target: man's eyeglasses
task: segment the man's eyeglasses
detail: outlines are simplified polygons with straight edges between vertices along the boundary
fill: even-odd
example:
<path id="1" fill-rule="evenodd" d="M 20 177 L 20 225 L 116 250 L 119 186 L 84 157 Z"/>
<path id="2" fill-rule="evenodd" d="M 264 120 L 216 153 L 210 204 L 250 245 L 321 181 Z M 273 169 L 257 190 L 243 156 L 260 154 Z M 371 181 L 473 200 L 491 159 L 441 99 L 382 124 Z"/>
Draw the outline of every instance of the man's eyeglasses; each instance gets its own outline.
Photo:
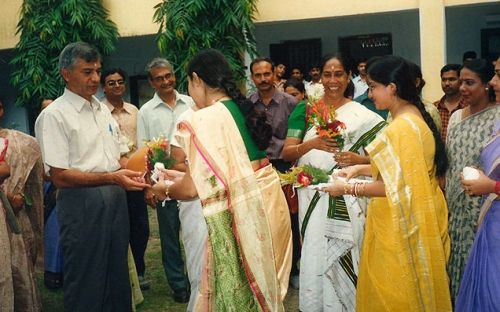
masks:
<path id="1" fill-rule="evenodd" d="M 123 80 L 110 80 L 106 82 L 106 85 L 110 87 L 120 86 L 125 84 L 125 81 Z"/>

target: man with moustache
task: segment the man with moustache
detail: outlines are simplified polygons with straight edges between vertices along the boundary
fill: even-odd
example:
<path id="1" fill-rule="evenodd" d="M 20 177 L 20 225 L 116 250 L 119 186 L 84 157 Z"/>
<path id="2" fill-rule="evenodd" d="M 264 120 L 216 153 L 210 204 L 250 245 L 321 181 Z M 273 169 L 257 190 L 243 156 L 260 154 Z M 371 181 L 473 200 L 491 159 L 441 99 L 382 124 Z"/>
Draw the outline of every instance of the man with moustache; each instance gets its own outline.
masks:
<path id="1" fill-rule="evenodd" d="M 190 96 L 180 94 L 175 90 L 176 84 L 176 79 L 173 67 L 165 58 L 154 58 L 146 67 L 150 84 L 156 91 L 152 99 L 143 105 L 139 110 L 137 128 L 137 142 L 139 147 L 144 146 L 145 141 L 162 136 L 171 141 L 175 129 L 176 121 L 182 113 L 195 105 Z M 185 303 L 189 301 L 189 283 L 185 273 L 179 237 L 180 226 L 178 202 L 174 200 L 167 200 L 164 205 L 156 200 L 151 190 L 147 189 L 145 193 L 146 201 L 156 208 L 160 235 L 163 265 L 169 285 L 173 291 L 173 297 L 176 302 Z"/>
<path id="2" fill-rule="evenodd" d="M 142 173 L 120 168 L 120 154 L 127 151 L 127 147 L 120 144 L 120 131 L 108 108 L 94 97 L 98 89 L 101 71 L 101 57 L 97 49 L 84 42 L 77 42 L 66 45 L 59 57 L 59 68 L 66 85 L 63 95 L 56 100 L 40 114 L 35 124 L 35 133 L 41 148 L 46 173 L 58 189 L 57 201 L 60 236 L 64 262 L 64 305 L 66 311 L 132 311 L 131 293 L 127 259 L 129 239 L 129 232 L 127 206 L 125 190 L 141 190 L 147 186 L 142 177 Z"/>
<path id="3" fill-rule="evenodd" d="M 461 65 L 457 64 L 446 64 L 441 70 L 441 85 L 444 95 L 442 98 L 434 103 L 438 110 L 441 118 L 442 126 L 440 132 L 443 142 L 446 142 L 448 124 L 450 117 L 456 110 L 461 109 L 466 105 L 463 102 L 459 91 L 460 85 L 459 76 Z"/>
<path id="4" fill-rule="evenodd" d="M 354 93 L 353 98 L 356 98 L 362 95 L 367 89 L 368 91 L 367 78 L 366 65 L 367 61 L 366 59 L 362 59 L 357 63 L 357 68 L 359 75 L 352 79 L 352 81 L 354 85 Z"/>
<path id="5" fill-rule="evenodd" d="M 268 157 L 275 168 L 283 173 L 290 168 L 291 163 L 287 162 L 282 159 L 282 151 L 288 128 L 288 118 L 297 103 L 295 98 L 283 92 L 277 90 L 274 85 L 274 67 L 270 58 L 262 57 L 253 60 L 250 65 L 251 77 L 258 91 L 250 95 L 249 99 L 256 105 L 258 110 L 265 111 L 267 115 L 267 122 L 271 124 L 273 130 L 273 134 L 270 145 L 266 151 Z"/>
<path id="6" fill-rule="evenodd" d="M 123 138 L 130 151 L 125 155 L 127 160 L 137 149 L 136 135 L 138 110 L 135 105 L 128 103 L 123 100 L 123 96 L 126 90 L 126 74 L 124 70 L 120 68 L 111 68 L 104 71 L 101 76 L 101 84 L 105 97 L 103 101 L 110 111 L 112 116 L 118 124 Z M 146 250 L 149 237 L 149 226 L 148 213 L 143 191 L 127 191 L 127 199 L 129 216 L 130 234 L 130 245 L 141 289 L 146 291 L 150 286 L 150 282 L 144 279 L 145 269 L 144 255 Z"/>
<path id="7" fill-rule="evenodd" d="M 321 82 L 321 73 L 320 66 L 318 65 L 313 65 L 310 70 L 309 72 L 310 78 L 311 76 L 311 81 L 305 83 L 305 88 L 307 97 L 311 96 L 315 98 L 317 98 L 321 97 L 324 93 L 324 88 L 322 83 Z"/>

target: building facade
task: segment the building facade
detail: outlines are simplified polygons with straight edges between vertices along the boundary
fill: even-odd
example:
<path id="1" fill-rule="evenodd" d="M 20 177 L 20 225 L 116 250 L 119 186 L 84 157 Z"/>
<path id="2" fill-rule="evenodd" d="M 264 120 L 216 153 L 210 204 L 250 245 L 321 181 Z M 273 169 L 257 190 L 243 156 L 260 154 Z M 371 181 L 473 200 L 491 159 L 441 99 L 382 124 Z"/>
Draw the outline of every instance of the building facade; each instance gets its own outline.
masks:
<path id="1" fill-rule="evenodd" d="M 260 0 L 257 5 L 256 34 L 258 54 L 266 56 L 276 55 L 283 46 L 299 47 L 308 42 L 317 43 L 315 53 L 320 55 L 345 49 L 353 39 L 368 51 L 373 51 L 375 46 L 387 49 L 390 42 L 391 54 L 399 55 L 421 65 L 424 78 L 427 82 L 423 95 L 424 99 L 432 101 L 441 97 L 439 70 L 446 63 L 461 63 L 463 51 L 474 50 L 479 56 L 500 52 L 500 0 L 359 0 L 349 1 L 327 0 Z M 130 83 L 133 90 L 132 100 L 136 100 L 138 89 L 145 84 L 143 75 L 146 62 L 159 54 L 154 40 L 158 27 L 153 21 L 154 7 L 160 0 L 144 0 L 139 3 L 134 0 L 103 0 L 104 5 L 109 11 L 110 17 L 117 25 L 121 36 L 114 54 L 104 59 L 104 66 L 121 66 L 135 79 Z M 28 127 L 24 110 L 11 107 L 16 93 L 9 82 L 10 69 L 8 64 L 18 39 L 15 32 L 22 0 L 8 0 L 2 3 L 3 12 L 0 21 L 0 95 L 4 100 L 7 114 L 4 126 L 14 125 L 20 130 L 27 131 Z M 300 58 L 309 53 L 305 51 L 288 57 Z M 357 54 L 364 51 L 357 49 Z"/>

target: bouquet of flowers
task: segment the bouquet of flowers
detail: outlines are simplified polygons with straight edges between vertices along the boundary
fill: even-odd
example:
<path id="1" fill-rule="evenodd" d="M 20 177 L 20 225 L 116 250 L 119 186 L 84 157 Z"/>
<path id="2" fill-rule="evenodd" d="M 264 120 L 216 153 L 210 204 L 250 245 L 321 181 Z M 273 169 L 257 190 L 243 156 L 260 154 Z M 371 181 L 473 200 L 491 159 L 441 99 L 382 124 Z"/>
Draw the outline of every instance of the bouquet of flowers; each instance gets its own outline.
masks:
<path id="1" fill-rule="evenodd" d="M 333 138 L 337 141 L 339 149 L 342 151 L 345 139 L 344 138 L 346 126 L 343 122 L 336 119 L 336 113 L 334 108 L 326 104 L 323 100 L 309 97 L 308 99 L 307 112 L 307 119 L 308 123 L 316 127 L 317 134 L 321 137 L 326 138 Z"/>
<path id="2" fill-rule="evenodd" d="M 329 176 L 328 172 L 316 167 L 309 165 L 302 165 L 297 167 L 292 167 L 291 170 L 285 173 L 279 173 L 280 178 L 282 186 L 291 184 L 296 188 L 300 188 L 321 183 L 327 183 L 329 180 Z"/>
<path id="3" fill-rule="evenodd" d="M 156 182 L 157 182 L 160 173 L 160 169 L 167 169 L 171 168 L 175 164 L 175 160 L 170 154 L 170 145 L 168 140 L 162 136 L 158 138 L 153 138 L 152 140 L 145 143 L 148 149 L 147 154 L 147 170 L 151 172 L 151 179 Z"/>

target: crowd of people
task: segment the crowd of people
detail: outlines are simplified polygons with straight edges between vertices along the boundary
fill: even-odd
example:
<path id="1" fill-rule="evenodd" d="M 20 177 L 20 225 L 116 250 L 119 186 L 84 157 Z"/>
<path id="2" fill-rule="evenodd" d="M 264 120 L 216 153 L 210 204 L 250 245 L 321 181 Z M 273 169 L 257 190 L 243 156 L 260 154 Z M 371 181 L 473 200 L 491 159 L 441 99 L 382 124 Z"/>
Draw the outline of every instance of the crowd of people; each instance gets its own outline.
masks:
<path id="1" fill-rule="evenodd" d="M 0 129 L 0 206 L 0 264 L 0 311 L 42 311 L 42 304 L 35 280 L 35 269 L 44 262 L 44 287 L 64 289 L 64 308 L 68 311 L 134 311 L 151 285 L 147 278 L 144 257 L 149 237 L 148 205 L 156 211 L 160 236 L 162 264 L 174 301 L 187 304 L 187 311 L 282 311 L 289 287 L 299 290 L 299 311 L 500 311 L 500 300 L 496 294 L 500 278 L 499 183 L 500 58 L 495 62 L 479 59 L 465 60 L 463 64 L 447 64 L 440 70 L 443 97 L 434 103 L 423 100 L 421 93 L 425 83 L 419 66 L 396 55 L 357 60 L 357 65 L 341 54 L 328 54 L 308 71 L 312 81 L 304 81 L 302 70 L 293 67 L 288 80 L 285 64 L 275 64 L 267 56 L 254 59 L 249 66 L 250 76 L 257 90 L 245 97 L 224 55 L 216 49 L 200 50 L 185 68 L 189 96 L 176 90 L 176 70 L 168 60 L 154 57 L 146 66 L 149 81 L 155 92 L 153 98 L 139 108 L 124 101 L 128 76 L 121 68 L 102 68 L 102 58 L 96 48 L 84 42 L 69 43 L 59 55 L 59 71 L 67 87 L 56 100 L 44 100 L 35 125 L 35 138 L 14 130 Z M 307 164 L 330 174 L 330 183 L 319 188 L 292 189 L 282 185 L 279 174 Z M 160 170 L 157 179 L 146 169 L 147 141 L 167 137 L 174 166 Z M 313 100 L 316 107 L 327 107 L 344 126 L 342 145 L 336 138 L 321 136 L 310 114 Z M 101 101 L 94 96 L 101 87 L 105 96 Z"/>

